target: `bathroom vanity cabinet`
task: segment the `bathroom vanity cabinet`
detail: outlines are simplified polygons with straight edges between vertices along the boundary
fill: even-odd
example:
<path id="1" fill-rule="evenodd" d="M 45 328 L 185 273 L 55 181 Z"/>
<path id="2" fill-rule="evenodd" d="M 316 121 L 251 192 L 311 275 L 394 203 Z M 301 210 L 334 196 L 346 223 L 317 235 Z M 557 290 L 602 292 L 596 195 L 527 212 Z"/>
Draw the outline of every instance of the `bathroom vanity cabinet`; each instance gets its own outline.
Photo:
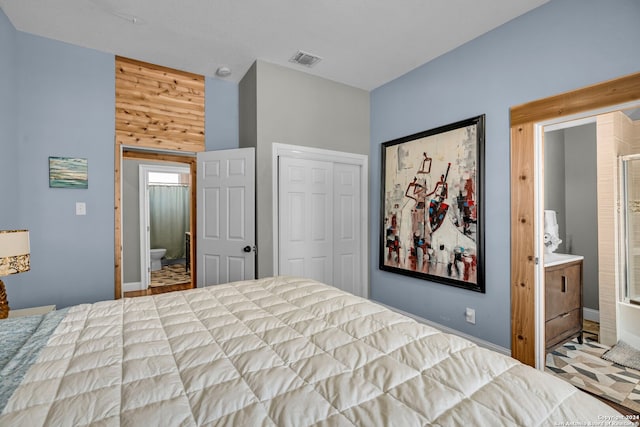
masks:
<path id="1" fill-rule="evenodd" d="M 545 346 L 548 351 L 576 337 L 581 344 L 582 342 L 583 314 L 582 298 L 583 288 L 583 257 L 575 255 L 550 254 L 545 256 Z"/>

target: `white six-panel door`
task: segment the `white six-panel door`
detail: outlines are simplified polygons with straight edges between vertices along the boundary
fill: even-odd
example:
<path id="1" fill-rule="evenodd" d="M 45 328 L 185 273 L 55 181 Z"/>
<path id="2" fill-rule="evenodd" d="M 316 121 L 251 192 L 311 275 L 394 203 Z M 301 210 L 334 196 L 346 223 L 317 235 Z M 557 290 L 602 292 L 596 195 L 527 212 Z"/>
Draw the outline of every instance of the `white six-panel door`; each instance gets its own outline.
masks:
<path id="1" fill-rule="evenodd" d="M 334 190 L 334 209 L 333 214 L 334 218 L 333 243 L 334 268 L 333 285 L 339 288 L 363 297 L 362 291 L 361 262 L 362 258 L 361 249 L 361 231 L 360 222 L 362 217 L 361 212 L 361 182 L 360 167 L 352 164 L 334 163 Z"/>
<path id="2" fill-rule="evenodd" d="M 281 191 L 280 196 L 280 228 L 280 274 L 307 277 L 326 283 L 332 284 L 333 260 L 332 252 L 333 210 L 333 180 L 332 163 L 288 158 L 280 158 Z"/>
<path id="3" fill-rule="evenodd" d="M 279 274 L 307 277 L 329 284 L 358 295 L 362 295 L 360 222 L 361 218 L 361 188 L 360 167 L 356 165 L 287 157 L 279 157 L 279 187 L 278 191 L 279 215 L 279 267 Z"/>
<path id="4" fill-rule="evenodd" d="M 208 286 L 255 278 L 255 150 L 251 148 L 237 149 L 198 153 L 197 180 L 197 237 L 196 242 L 197 276 L 198 287 Z"/>

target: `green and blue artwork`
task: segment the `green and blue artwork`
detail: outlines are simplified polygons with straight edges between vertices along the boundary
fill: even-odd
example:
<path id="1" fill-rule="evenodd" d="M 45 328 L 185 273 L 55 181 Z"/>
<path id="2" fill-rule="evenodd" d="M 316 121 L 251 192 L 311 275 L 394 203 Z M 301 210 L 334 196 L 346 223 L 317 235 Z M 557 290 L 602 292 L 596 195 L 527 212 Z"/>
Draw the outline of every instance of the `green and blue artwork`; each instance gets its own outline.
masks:
<path id="1" fill-rule="evenodd" d="M 88 163 L 87 159 L 80 158 L 60 157 L 49 157 L 49 188 L 63 188 L 88 189 Z"/>

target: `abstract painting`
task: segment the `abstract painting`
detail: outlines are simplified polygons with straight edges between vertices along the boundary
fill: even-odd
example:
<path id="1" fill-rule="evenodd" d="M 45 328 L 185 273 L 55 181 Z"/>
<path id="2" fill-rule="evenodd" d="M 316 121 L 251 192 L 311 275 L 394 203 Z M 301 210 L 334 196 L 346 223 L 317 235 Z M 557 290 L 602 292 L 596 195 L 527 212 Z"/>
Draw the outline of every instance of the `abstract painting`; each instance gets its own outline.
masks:
<path id="1" fill-rule="evenodd" d="M 49 157 L 49 188 L 63 188 L 88 189 L 88 163 L 87 159 L 80 158 L 58 157 Z"/>
<path id="2" fill-rule="evenodd" d="M 384 270 L 485 293 L 483 263 L 483 186 L 482 179 L 484 156 L 485 115 L 476 117 L 390 141 L 382 143 L 381 234 L 379 268 Z"/>

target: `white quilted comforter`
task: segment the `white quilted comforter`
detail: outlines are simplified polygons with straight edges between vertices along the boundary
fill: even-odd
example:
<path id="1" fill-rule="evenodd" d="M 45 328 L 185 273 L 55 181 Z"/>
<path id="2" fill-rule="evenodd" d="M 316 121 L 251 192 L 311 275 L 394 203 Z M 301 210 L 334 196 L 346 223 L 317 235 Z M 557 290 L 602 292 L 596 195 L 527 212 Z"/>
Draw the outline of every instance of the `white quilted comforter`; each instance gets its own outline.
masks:
<path id="1" fill-rule="evenodd" d="M 613 410 L 562 381 L 452 335 L 448 335 L 377 305 L 329 286 L 307 280 L 282 277 L 243 282 L 183 292 L 74 306 L 58 327 L 0 416 L 0 426 L 69 425 L 191 426 L 200 425 L 263 426 L 358 426 L 557 425 L 589 420 L 595 423 L 618 415 Z"/>

